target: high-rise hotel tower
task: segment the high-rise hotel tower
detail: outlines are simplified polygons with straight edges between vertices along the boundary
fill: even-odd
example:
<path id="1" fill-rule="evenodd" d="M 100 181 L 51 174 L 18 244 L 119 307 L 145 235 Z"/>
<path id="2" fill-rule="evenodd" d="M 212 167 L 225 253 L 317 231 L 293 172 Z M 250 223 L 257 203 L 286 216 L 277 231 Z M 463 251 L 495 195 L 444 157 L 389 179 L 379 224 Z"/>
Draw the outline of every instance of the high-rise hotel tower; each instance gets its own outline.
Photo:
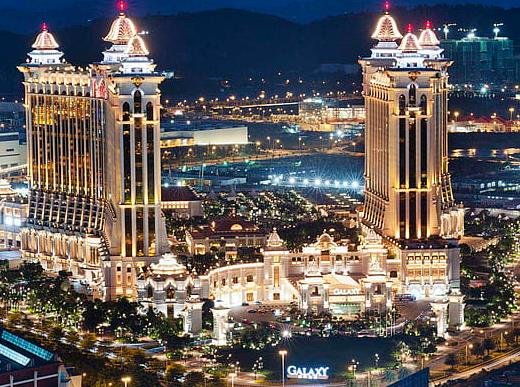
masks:
<path id="1" fill-rule="evenodd" d="M 457 239 L 463 235 L 464 210 L 455 204 L 452 193 L 448 163 L 447 134 L 448 71 L 451 61 L 443 57 L 438 41 L 428 22 L 418 38 L 409 25 L 407 34 L 402 36 L 393 17 L 389 14 L 387 2 L 384 15 L 380 17 L 372 37 L 377 42 L 371 51 L 371 56 L 360 60 L 363 71 L 363 87 L 366 110 L 365 207 L 363 217 L 366 233 L 379 233 L 389 251 L 387 265 L 398 267 L 396 275 L 401 293 L 411 293 L 419 297 L 438 297 L 450 295 L 453 302 L 461 301 L 458 291 L 460 283 L 460 263 Z M 461 319 L 460 310 L 453 306 L 449 313 L 456 313 L 455 319 Z"/>
<path id="2" fill-rule="evenodd" d="M 119 4 L 120 12 L 104 39 L 109 46 L 103 53 L 103 60 L 86 68 L 77 67 L 66 62 L 54 37 L 44 24 L 33 45 L 26 64 L 18 66 L 24 77 L 25 99 L 27 115 L 28 155 L 30 190 L 30 207 L 27 224 L 22 236 L 22 250 L 25 258 L 39 260 L 46 270 L 69 270 L 76 276 L 85 278 L 99 295 L 108 300 L 121 296 L 135 297 L 136 274 L 140 268 L 154 261 L 168 250 L 165 227 L 160 208 L 161 192 L 160 177 L 160 84 L 164 79 L 155 69 L 155 64 L 148 57 L 149 53 L 133 22 L 125 13 L 126 5 L 122 0 Z"/>

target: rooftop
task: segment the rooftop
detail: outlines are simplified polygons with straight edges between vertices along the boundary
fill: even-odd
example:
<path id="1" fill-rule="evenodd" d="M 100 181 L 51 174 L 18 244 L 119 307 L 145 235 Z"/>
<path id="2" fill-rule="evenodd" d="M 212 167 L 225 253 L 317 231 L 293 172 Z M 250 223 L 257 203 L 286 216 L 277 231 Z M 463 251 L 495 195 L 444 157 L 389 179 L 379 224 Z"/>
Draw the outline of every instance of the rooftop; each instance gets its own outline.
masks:
<path id="1" fill-rule="evenodd" d="M 0 373 L 45 365 L 57 362 L 57 356 L 53 353 L 7 330 L 0 328 Z"/>
<path id="2" fill-rule="evenodd" d="M 171 186 L 165 187 L 163 186 L 161 190 L 161 198 L 163 202 L 168 202 L 191 201 L 199 201 L 201 200 L 191 188 L 186 186 L 180 186 L 182 187 L 175 186 Z"/>

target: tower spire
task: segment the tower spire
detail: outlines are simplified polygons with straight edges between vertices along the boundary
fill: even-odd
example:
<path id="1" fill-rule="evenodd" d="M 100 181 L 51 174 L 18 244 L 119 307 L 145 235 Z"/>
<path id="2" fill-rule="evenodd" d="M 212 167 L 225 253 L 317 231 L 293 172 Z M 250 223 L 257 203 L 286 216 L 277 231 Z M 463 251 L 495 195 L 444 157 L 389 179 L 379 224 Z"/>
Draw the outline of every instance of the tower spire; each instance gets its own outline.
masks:
<path id="1" fill-rule="evenodd" d="M 128 6 L 127 2 L 123 0 L 119 0 L 117 4 L 117 8 L 121 14 L 124 14 L 126 11 L 128 7 Z"/>
<path id="2" fill-rule="evenodd" d="M 394 18 L 389 14 L 390 4 L 387 0 L 384 4 L 384 13 L 379 19 L 374 32 L 372 35 L 372 38 L 379 41 L 388 42 L 392 42 L 402 38 L 402 36 L 398 29 L 397 24 Z"/>
<path id="3" fill-rule="evenodd" d="M 385 0 L 384 7 L 384 13 L 387 14 L 389 13 L 390 7 L 390 2 L 387 0 L 386 2 Z"/>

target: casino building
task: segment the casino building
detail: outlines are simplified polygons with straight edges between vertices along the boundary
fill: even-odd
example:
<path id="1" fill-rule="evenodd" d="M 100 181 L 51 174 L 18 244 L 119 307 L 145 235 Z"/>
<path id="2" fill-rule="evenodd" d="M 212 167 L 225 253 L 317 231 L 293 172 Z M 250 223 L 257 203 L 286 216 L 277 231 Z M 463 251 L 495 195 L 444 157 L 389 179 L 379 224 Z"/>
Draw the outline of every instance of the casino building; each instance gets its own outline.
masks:
<path id="1" fill-rule="evenodd" d="M 160 92 L 159 87 L 164 77 L 156 71 L 143 38 L 138 34 L 134 22 L 125 15 L 126 4 L 121 0 L 118 15 L 104 39 L 108 47 L 103 53 L 101 61 L 84 68 L 68 64 L 56 40 L 45 24 L 36 38 L 26 63 L 18 67 L 24 76 L 28 147 L 28 163 L 30 188 L 29 211 L 26 227 L 22 231 L 22 250 L 24 258 L 39 260 L 45 269 L 53 271 L 66 270 L 89 281 L 101 297 L 111 299 L 121 296 L 136 297 L 136 273 L 144 266 L 156 261 L 168 248 L 161 206 L 160 163 Z"/>
<path id="2" fill-rule="evenodd" d="M 460 262 L 458 239 L 464 234 L 464 209 L 455 204 L 452 192 L 450 174 L 448 168 L 447 122 L 448 100 L 448 69 L 453 62 L 443 56 L 443 51 L 428 21 L 418 38 L 409 24 L 406 35 L 402 36 L 395 20 L 389 13 L 389 6 L 386 2 L 384 15 L 380 18 L 372 37 L 377 42 L 371 51 L 371 55 L 359 61 L 363 70 L 363 88 L 366 110 L 365 148 L 365 206 L 363 220 L 365 232 L 374 232 L 380 236 L 391 257 L 401 268 L 399 278 L 405 293 L 411 293 L 420 297 L 436 297 L 449 307 L 449 325 L 453 327 L 463 325 L 463 306 L 460 291 Z M 432 272 L 437 277 L 446 279 L 432 284 L 425 280 Z"/>
<path id="3" fill-rule="evenodd" d="M 105 50 L 101 61 L 84 68 L 69 65 L 46 24 L 37 36 L 26 63 L 18 67 L 24 76 L 28 142 L 28 163 L 30 187 L 29 214 L 21 238 L 23 257 L 41 262 L 45 269 L 55 271 L 66 270 L 89 281 L 98 295 L 108 300 L 123 296 L 142 301 L 167 314 L 186 315 L 188 330 L 193 333 L 199 329 L 200 299 L 209 297 L 220 301 L 216 314 L 224 320 L 227 307 L 255 301 L 296 302 L 306 311 L 330 311 L 334 314 L 353 317 L 365 311 L 384 311 L 390 308 L 395 294 L 408 294 L 433 300 L 432 307 L 437 315 L 439 335 L 443 335 L 447 326 L 460 327 L 463 323 L 463 299 L 460 293 L 460 262 L 458 240 L 464 233 L 464 210 L 454 202 L 448 165 L 447 142 L 447 96 L 449 60 L 444 57 L 435 34 L 428 23 L 418 38 L 410 28 L 403 37 L 387 6 L 372 36 L 376 42 L 369 57 L 361 59 L 366 112 L 365 205 L 362 215 L 362 242 L 353 250 L 337 244 L 325 231 L 316 241 L 299 252 L 289 252 L 275 230 L 268 236 L 258 233 L 257 227 L 225 218 L 208 229 L 191 231 L 188 240 L 191 253 L 222 247 L 230 256 L 242 245 L 263 247 L 263 261 L 220 267 L 202 275 L 189 272 L 169 256 L 163 257 L 169 250 L 161 205 L 160 132 L 160 85 L 163 80 L 132 20 L 125 15 L 125 3 L 120 1 L 120 12 L 104 39 L 109 47 Z"/>

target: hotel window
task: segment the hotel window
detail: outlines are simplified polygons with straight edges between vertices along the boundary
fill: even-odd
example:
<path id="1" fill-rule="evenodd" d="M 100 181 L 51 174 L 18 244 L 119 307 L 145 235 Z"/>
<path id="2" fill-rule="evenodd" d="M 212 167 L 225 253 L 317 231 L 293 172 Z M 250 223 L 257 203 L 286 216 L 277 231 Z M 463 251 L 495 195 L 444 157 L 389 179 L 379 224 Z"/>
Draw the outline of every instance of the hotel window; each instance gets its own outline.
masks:
<path id="1" fill-rule="evenodd" d="M 141 113 L 142 111 L 142 95 L 141 91 L 137 90 L 134 94 L 134 113 Z"/>
<path id="2" fill-rule="evenodd" d="M 411 106 L 415 106 L 416 104 L 416 86 L 413 82 L 409 87 L 409 105 Z"/>
<path id="3" fill-rule="evenodd" d="M 409 188 L 417 188 L 416 163 L 416 127 L 415 112 L 409 116 L 412 118 L 409 123 L 409 158 L 408 163 L 409 161 L 409 177 L 408 175 L 409 183 Z"/>
<path id="4" fill-rule="evenodd" d="M 273 268 L 273 284 L 275 287 L 279 287 L 280 285 L 280 268 L 277 266 Z"/>
<path id="5" fill-rule="evenodd" d="M 420 102 L 421 113 L 422 115 L 426 115 L 427 113 L 427 99 L 426 95 L 421 95 Z"/>
<path id="6" fill-rule="evenodd" d="M 238 277 L 233 277 L 232 282 L 234 284 L 238 284 L 239 282 Z"/>
<path id="7" fill-rule="evenodd" d="M 153 121 L 154 117 L 153 108 L 153 104 L 150 102 L 149 101 L 146 105 L 146 119 L 149 121 Z"/>
<path id="8" fill-rule="evenodd" d="M 405 96 L 401 94 L 399 97 L 399 115 L 405 115 L 406 101 L 406 100 Z"/>
<path id="9" fill-rule="evenodd" d="M 280 299 L 280 293 L 273 293 L 273 300 L 275 301 L 279 301 Z"/>
<path id="10" fill-rule="evenodd" d="M 246 301 L 249 302 L 253 302 L 254 299 L 253 294 L 254 293 L 247 293 L 246 296 Z"/>
<path id="11" fill-rule="evenodd" d="M 399 180 L 401 188 L 406 188 L 406 119 L 400 117 L 399 122 Z"/>
<path id="12" fill-rule="evenodd" d="M 224 286 L 226 285 L 226 279 L 224 278 L 222 279 L 221 280 L 221 285 Z"/>
<path id="13" fill-rule="evenodd" d="M 253 275 L 247 275 L 246 278 L 246 282 L 253 282 L 254 280 Z"/>

